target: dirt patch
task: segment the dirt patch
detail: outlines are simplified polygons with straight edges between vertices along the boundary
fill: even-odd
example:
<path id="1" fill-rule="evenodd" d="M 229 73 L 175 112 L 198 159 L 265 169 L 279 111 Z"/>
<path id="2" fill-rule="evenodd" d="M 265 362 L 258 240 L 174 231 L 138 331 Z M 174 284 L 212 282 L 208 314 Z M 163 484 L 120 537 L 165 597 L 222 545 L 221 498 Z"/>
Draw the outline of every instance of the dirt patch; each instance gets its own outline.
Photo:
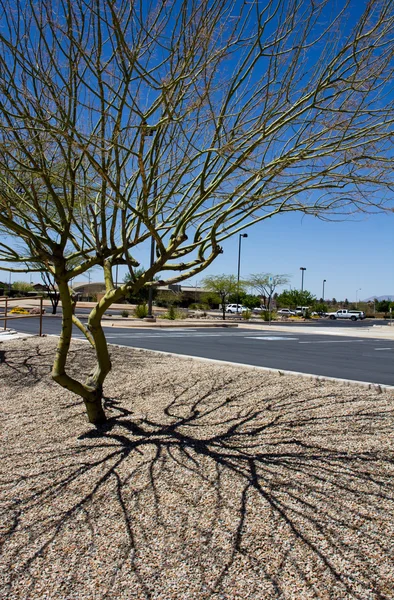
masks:
<path id="1" fill-rule="evenodd" d="M 1 462 L 2 541 L 0 597 L 10 599 L 205 599 L 388 599 L 394 597 L 394 520 L 393 452 L 394 394 L 371 390 L 177 358 L 123 348 L 112 347 L 113 370 L 105 384 L 108 425 L 100 432 L 87 423 L 81 401 L 52 382 L 50 376 L 55 340 L 30 338 L 2 342 L 3 361 L 0 365 L 0 402 L 3 418 Z M 76 374 L 87 372 L 91 354 L 88 344 L 76 343 L 70 356 L 70 369 Z"/>

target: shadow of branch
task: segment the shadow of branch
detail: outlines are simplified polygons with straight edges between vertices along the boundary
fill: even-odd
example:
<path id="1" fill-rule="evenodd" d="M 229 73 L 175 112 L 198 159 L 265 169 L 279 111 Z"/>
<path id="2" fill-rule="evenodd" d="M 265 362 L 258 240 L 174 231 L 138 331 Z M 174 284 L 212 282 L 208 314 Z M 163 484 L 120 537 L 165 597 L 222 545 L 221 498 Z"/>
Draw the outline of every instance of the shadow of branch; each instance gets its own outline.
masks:
<path id="1" fill-rule="evenodd" d="M 101 575 L 81 571 L 80 560 L 67 565 L 77 589 L 93 578 L 100 587 L 102 598 L 114 598 L 129 577 L 141 597 L 152 598 L 170 578 L 180 597 L 187 597 L 186 590 L 207 598 L 231 589 L 255 598 L 310 597 L 327 597 L 327 590 L 333 590 L 334 597 L 365 598 L 392 598 L 393 587 L 387 570 L 393 540 L 389 517 L 394 507 L 393 454 L 357 440 L 357 435 L 369 439 L 378 426 L 393 426 L 393 412 L 384 402 L 360 409 L 357 395 L 342 399 L 320 393 L 309 403 L 281 390 L 256 404 L 248 400 L 255 395 L 256 386 L 248 382 L 236 391 L 213 384 L 199 395 L 194 381 L 187 387 L 172 391 L 171 401 L 152 414 L 138 414 L 120 404 L 119 400 L 106 398 L 106 408 L 112 415 L 103 428 L 86 431 L 77 442 L 69 439 L 64 450 L 25 458 L 35 464 L 36 474 L 23 478 L 16 473 L 11 485 L 25 492 L 11 497 L 5 533 L 8 565 L 17 564 L 16 569 L 10 567 L 7 584 L 9 591 L 26 572 L 34 573 L 40 560 L 47 564 L 54 552 L 66 557 L 78 541 L 76 556 L 99 556 L 108 545 L 108 564 Z M 30 594 L 37 590 L 38 579 L 30 578 Z"/>

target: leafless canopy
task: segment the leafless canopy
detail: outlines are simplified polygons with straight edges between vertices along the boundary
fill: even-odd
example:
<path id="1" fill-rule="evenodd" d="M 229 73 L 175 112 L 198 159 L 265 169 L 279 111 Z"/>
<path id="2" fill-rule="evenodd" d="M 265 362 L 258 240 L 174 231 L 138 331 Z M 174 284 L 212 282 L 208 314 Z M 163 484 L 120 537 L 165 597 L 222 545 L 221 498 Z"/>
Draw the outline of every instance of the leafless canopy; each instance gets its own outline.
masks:
<path id="1" fill-rule="evenodd" d="M 39 260 L 51 269 L 55 255 L 79 259 L 79 268 L 69 269 L 69 278 L 107 259 L 134 264 L 134 248 L 153 235 L 158 246 L 154 272 L 176 269 L 178 280 L 205 266 L 218 253 L 221 241 L 244 226 L 279 212 L 298 210 L 322 216 L 348 207 L 364 209 L 385 202 L 381 187 L 391 183 L 393 100 L 391 84 L 393 64 L 393 14 L 391 1 L 371 2 L 345 1 L 335 10 L 333 1 L 274 0 L 268 1 L 189 0 L 148 2 L 99 0 L 87 3 L 78 0 L 1 2 L 0 81 L 1 224 L 19 243 L 2 243 L 2 259 L 23 265 Z M 142 283 L 151 280 L 151 268 Z"/>
<path id="2" fill-rule="evenodd" d="M 180 281 L 205 269 L 221 251 L 221 241 L 249 225 L 283 211 L 298 211 L 323 217 L 338 212 L 388 207 L 391 196 L 392 170 L 394 16 L 391 0 L 334 2 L 330 0 L 156 0 L 152 1 L 122 0 L 0 0 L 0 227 L 5 234 L 0 241 L 0 266 L 14 270 L 39 269 L 50 271 L 58 284 L 65 314 L 69 309 L 68 281 L 96 265 L 104 268 L 108 294 L 92 313 L 89 327 L 96 344 L 103 338 L 99 320 L 105 309 L 131 287 Z M 154 237 L 156 248 L 154 263 L 141 275 L 135 275 L 139 246 Z M 113 290 L 112 269 L 115 264 L 128 264 L 131 275 L 130 283 Z"/>

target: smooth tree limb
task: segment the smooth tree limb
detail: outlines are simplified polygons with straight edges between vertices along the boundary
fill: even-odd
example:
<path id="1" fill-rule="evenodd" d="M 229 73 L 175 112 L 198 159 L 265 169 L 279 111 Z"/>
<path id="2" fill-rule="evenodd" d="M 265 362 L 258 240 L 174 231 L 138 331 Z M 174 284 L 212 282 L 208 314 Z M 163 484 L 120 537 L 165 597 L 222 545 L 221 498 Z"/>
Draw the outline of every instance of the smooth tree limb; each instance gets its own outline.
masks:
<path id="1" fill-rule="evenodd" d="M 140 288 L 178 282 L 204 271 L 221 252 L 222 241 L 251 225 L 281 213 L 297 211 L 325 219 L 363 211 L 392 210 L 394 19 L 391 0 L 333 2 L 301 0 L 186 0 L 138 2 L 105 0 L 18 1 L 0 0 L 0 233 L 0 269 L 43 272 L 54 278 L 63 306 L 63 327 L 53 373 L 57 382 L 84 398 L 90 422 L 101 423 L 105 418 L 101 403 L 103 383 L 112 365 L 100 320 L 106 309 L 126 292 L 137 293 Z M 71 341 L 73 317 L 68 283 L 95 266 L 102 269 L 107 292 L 89 316 L 87 328 L 73 319 L 95 348 L 97 365 L 84 384 L 67 375 L 67 357 Z M 143 273 L 137 258 L 153 237 L 155 244 L 154 261 Z M 117 265 L 128 266 L 130 281 L 115 290 L 112 272 Z"/>

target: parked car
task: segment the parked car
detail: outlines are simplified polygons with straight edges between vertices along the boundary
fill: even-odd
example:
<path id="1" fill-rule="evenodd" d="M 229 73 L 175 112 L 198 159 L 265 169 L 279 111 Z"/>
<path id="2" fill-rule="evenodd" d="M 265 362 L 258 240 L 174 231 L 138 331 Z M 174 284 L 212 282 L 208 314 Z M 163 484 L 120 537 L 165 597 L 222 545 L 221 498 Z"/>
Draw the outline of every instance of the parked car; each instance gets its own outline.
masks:
<path id="1" fill-rule="evenodd" d="M 364 311 L 353 310 L 349 310 L 350 313 L 354 313 L 354 314 L 358 315 L 361 320 L 365 319 L 366 315 Z"/>
<path id="2" fill-rule="evenodd" d="M 281 316 L 295 316 L 296 314 L 296 312 L 292 310 L 285 308 L 284 308 L 277 311 L 277 314 Z"/>
<path id="3" fill-rule="evenodd" d="M 355 311 L 351 311 L 344 309 L 340 309 L 335 312 L 331 312 L 326 315 L 329 319 L 333 320 L 340 319 L 349 319 L 353 321 L 358 321 L 356 320 L 364 318 L 360 316 L 359 312 Z"/>
<path id="4" fill-rule="evenodd" d="M 246 311 L 249 310 L 249 309 L 241 305 L 233 304 L 229 304 L 226 308 L 226 312 L 235 314 L 237 313 L 241 313 Z"/>
<path id="5" fill-rule="evenodd" d="M 260 313 L 267 310 L 267 308 L 263 306 L 259 307 L 254 307 L 252 310 L 253 313 Z"/>

